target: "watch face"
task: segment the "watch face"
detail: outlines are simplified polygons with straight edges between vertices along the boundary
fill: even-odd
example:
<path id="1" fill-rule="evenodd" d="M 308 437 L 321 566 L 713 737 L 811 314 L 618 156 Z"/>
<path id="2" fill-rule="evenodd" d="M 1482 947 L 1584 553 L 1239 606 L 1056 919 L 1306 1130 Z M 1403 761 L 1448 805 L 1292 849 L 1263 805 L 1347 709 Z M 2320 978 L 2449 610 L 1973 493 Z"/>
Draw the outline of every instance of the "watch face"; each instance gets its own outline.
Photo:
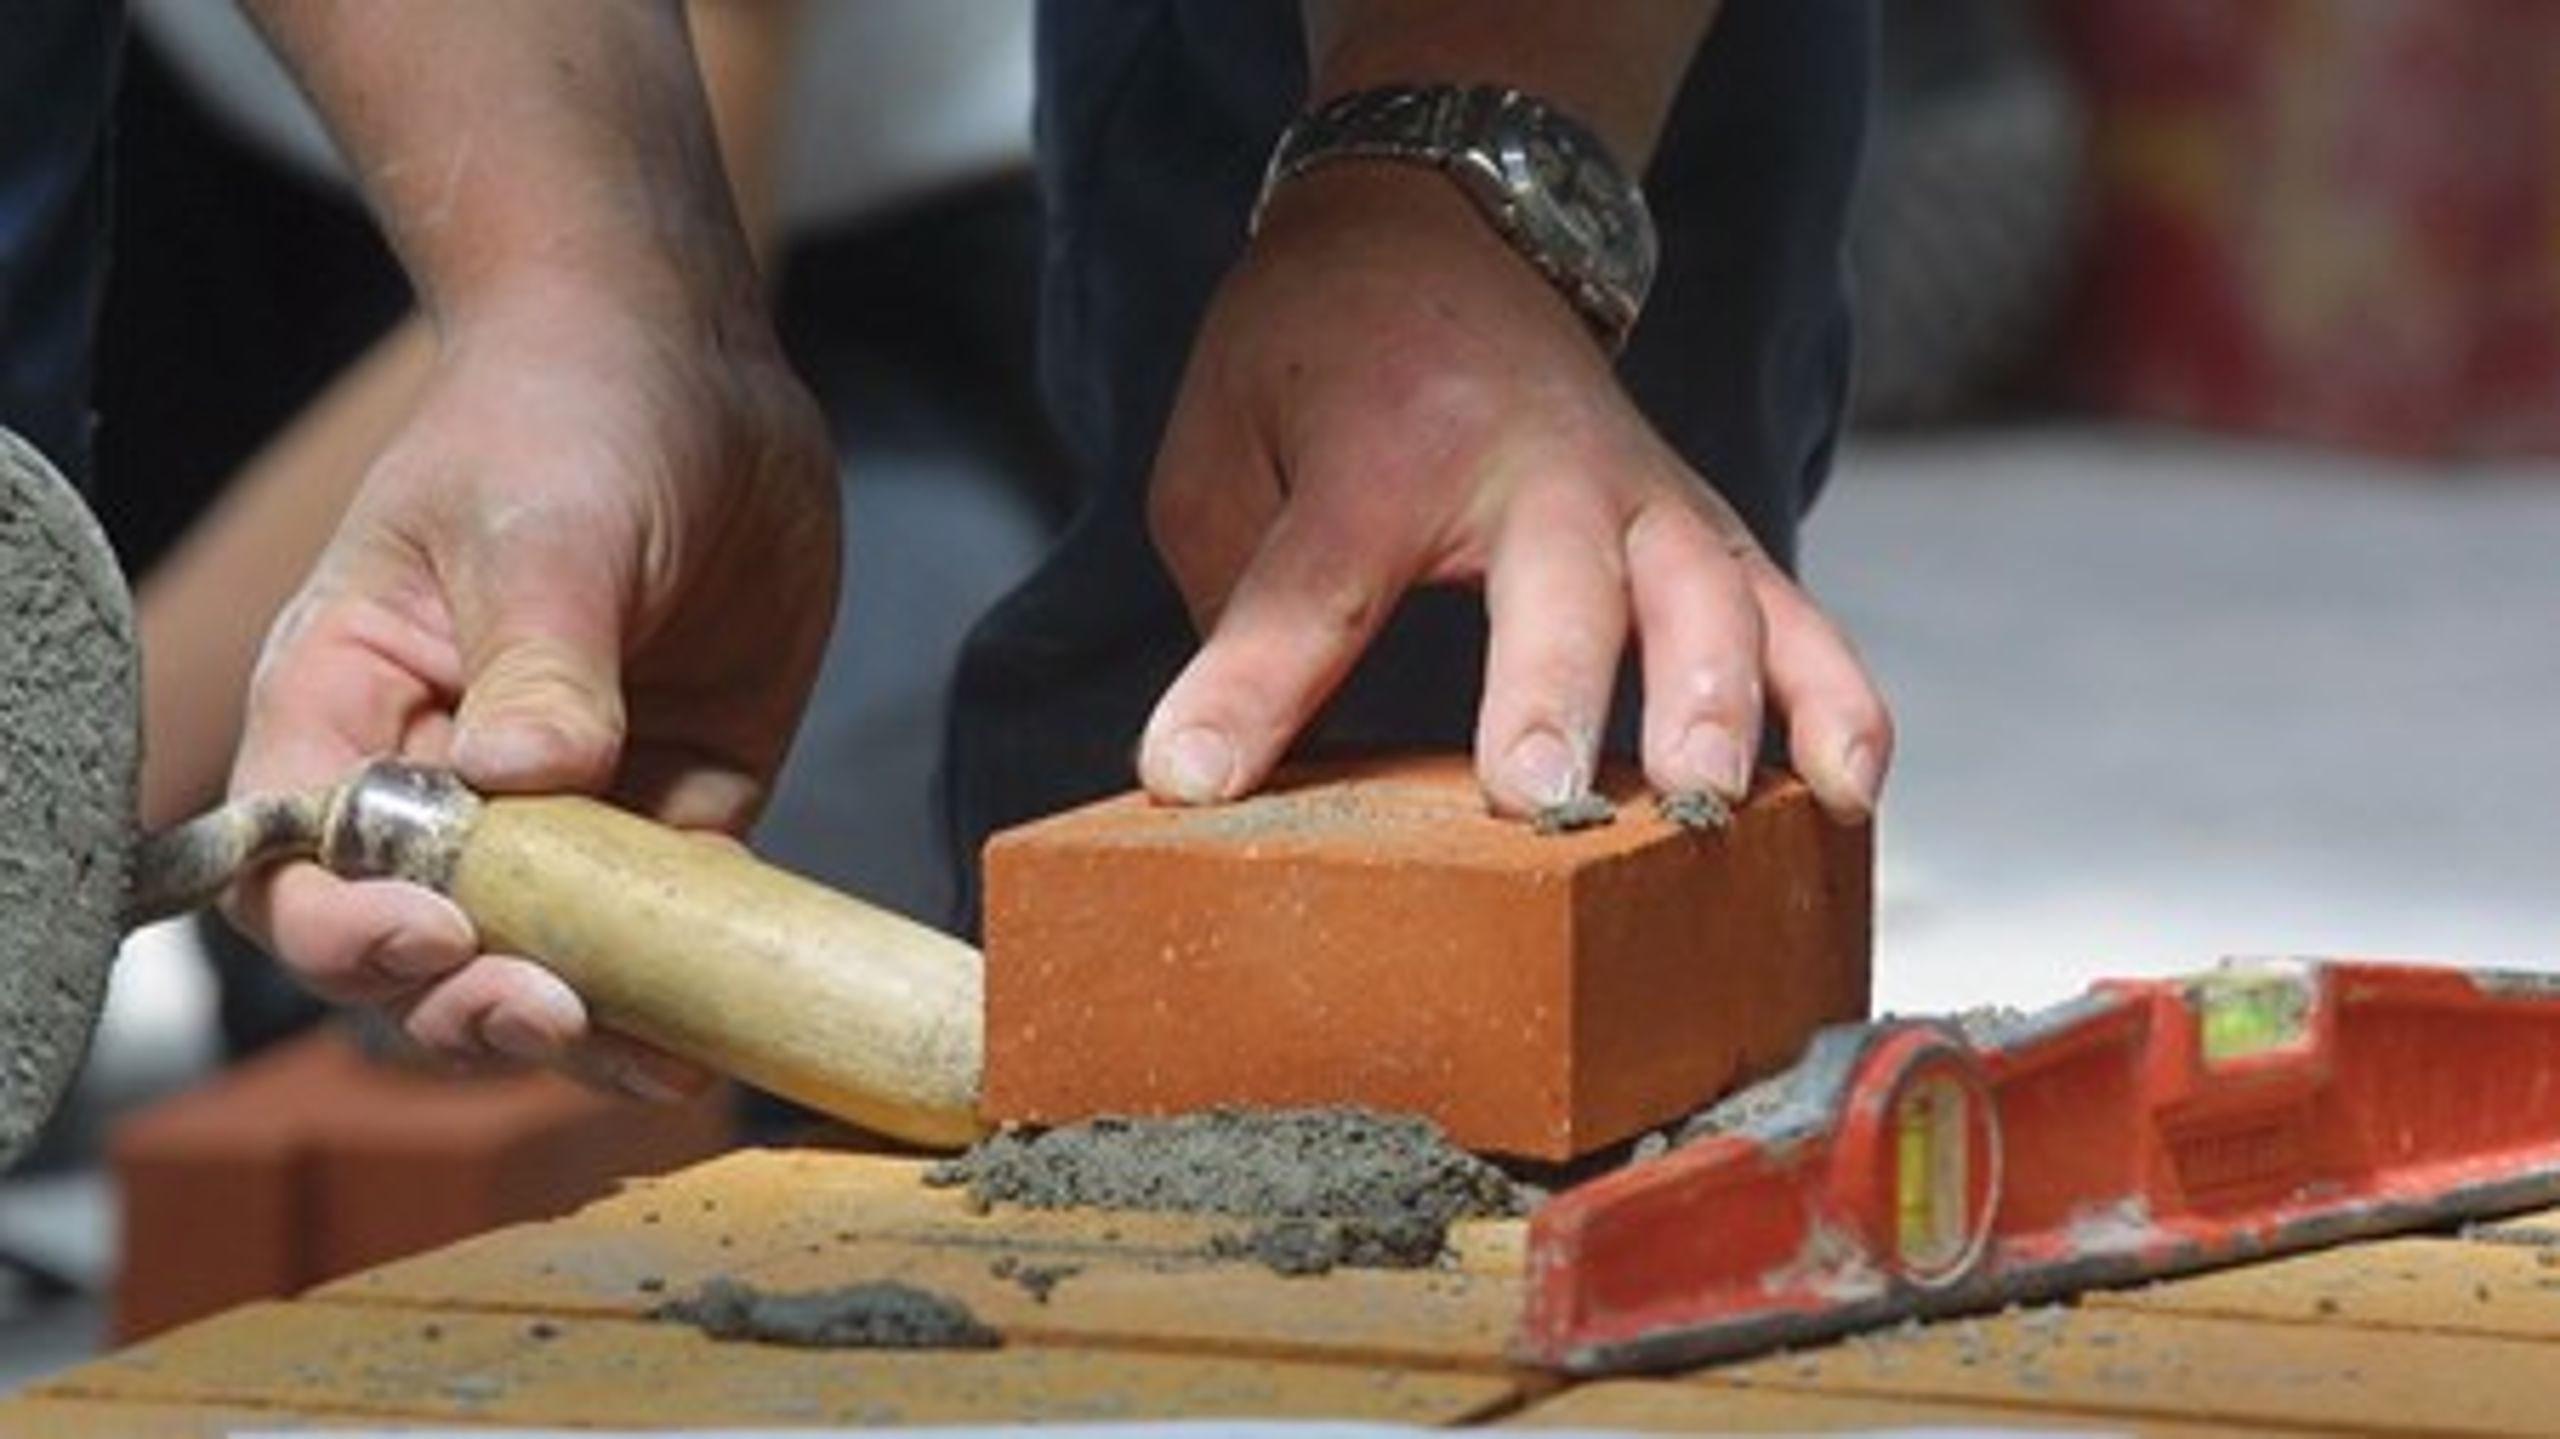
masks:
<path id="1" fill-rule="evenodd" d="M 1572 269 L 1640 298 L 1652 270 L 1651 234 L 1644 222 L 1641 197 L 1602 152 L 1596 141 L 1536 107 L 1509 108 L 1487 138 L 1523 236 Z"/>

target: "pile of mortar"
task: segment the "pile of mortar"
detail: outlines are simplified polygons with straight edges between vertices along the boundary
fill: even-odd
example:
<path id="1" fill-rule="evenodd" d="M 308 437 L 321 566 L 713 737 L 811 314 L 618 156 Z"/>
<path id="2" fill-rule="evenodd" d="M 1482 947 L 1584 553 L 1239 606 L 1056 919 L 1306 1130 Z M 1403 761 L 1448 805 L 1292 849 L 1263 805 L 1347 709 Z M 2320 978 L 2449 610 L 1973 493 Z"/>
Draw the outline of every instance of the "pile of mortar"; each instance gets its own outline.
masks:
<path id="1" fill-rule="evenodd" d="M 973 1203 L 1045 1209 L 1083 1208 L 1230 1216 L 1252 1221 L 1250 1228 L 1215 1241 L 1214 1252 L 1259 1261 L 1284 1274 L 1321 1274 L 1339 1265 L 1420 1268 L 1445 1257 L 1449 1227 L 1461 1219 L 1511 1217 L 1525 1212 L 1530 1195 L 1500 1169 L 1454 1145 L 1428 1119 L 1353 1108 L 1290 1110 L 1219 1109 L 1158 1119 L 1104 1118 L 1045 1130 L 1000 1132 L 928 1173 L 927 1183 L 965 1188 Z"/>

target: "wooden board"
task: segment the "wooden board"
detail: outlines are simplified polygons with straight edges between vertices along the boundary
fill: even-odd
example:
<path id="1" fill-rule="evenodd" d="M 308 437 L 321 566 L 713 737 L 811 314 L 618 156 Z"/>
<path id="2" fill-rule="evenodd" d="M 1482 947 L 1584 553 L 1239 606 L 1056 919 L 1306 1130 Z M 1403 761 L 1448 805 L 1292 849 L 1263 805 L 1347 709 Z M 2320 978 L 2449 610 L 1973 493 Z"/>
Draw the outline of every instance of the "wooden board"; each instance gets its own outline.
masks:
<path id="1" fill-rule="evenodd" d="M 1485 1225 L 1464 1246 L 1508 1270 L 1343 1271 L 1316 1282 L 1206 1255 L 1208 1241 L 1243 1226 L 1185 1216 L 1125 1216 L 1010 1210 L 1001 1215 L 973 1214 L 957 1193 L 921 1187 L 912 1162 L 852 1159 L 812 1169 L 801 1156 L 749 1154 L 603 1202 L 568 1222 L 521 1225 L 323 1287 L 315 1296 L 335 1302 L 637 1317 L 721 1274 L 777 1291 L 811 1290 L 895 1278 L 955 1297 L 1016 1341 L 1505 1372 L 1504 1348 L 1520 1303 L 1517 1224 Z"/>
<path id="2" fill-rule="evenodd" d="M 0 1434 L 194 1435 L 304 1425 L 841 1425 L 1264 1415 L 1452 1424 L 1798 1433 L 1912 1424 L 2108 1429 L 2189 1439 L 2219 1433 L 2532 1434 L 2560 1429 L 2560 1212 L 2510 1225 L 2507 1242 L 2440 1236 L 2390 1240 L 2085 1298 L 2077 1305 L 1939 1324 L 1689 1373 L 1573 1386 L 1510 1366 L 1504 1348 L 1520 1301 L 1520 1224 L 1468 1226 L 1451 1268 L 1289 1279 L 1205 1251 L 1232 1223 L 1177 1216 L 974 1212 L 958 1193 L 926 1187 L 918 1163 L 813 1150 L 749 1150 L 630 1188 L 564 1219 L 498 1231 L 328 1285 L 296 1300 L 247 1307 L 78 1367 L 0 1404 Z M 895 1277 L 958 1297 L 1008 1336 L 997 1352 L 810 1351 L 718 1341 L 647 1315 L 719 1274 L 784 1291 Z"/>
<path id="3" fill-rule="evenodd" d="M 1713 1383 L 1942 1403 L 1992 1403 L 2059 1412 L 2127 1416 L 2260 1427 L 2299 1425 L 2328 1433 L 2545 1434 L 2560 1420 L 2560 1354 L 2549 1342 L 2211 1318 L 2102 1308 L 2055 1308 L 1913 1328 L 1797 1356 L 1782 1356 L 1719 1369 Z"/>
<path id="4" fill-rule="evenodd" d="M 989 1351 L 848 1351 L 718 1342 L 684 1326 L 595 1317 L 544 1318 L 311 1302 L 256 1304 L 105 1358 L 43 1388 L 51 1398 L 89 1397 L 473 1422 L 636 1427 L 982 1424 L 1030 1415 L 1048 1421 L 1220 1416 L 1344 1415 L 1379 1421 L 1432 1424 L 1464 1421 L 1510 1399 L 1512 1388 L 1497 1378 L 1409 1372 L 1386 1366 L 1332 1365 L 1016 1345 Z"/>
<path id="5" fill-rule="evenodd" d="M 2375 1242 L 2138 1289 L 2088 1296 L 2087 1308 L 2224 1317 L 2265 1322 L 2548 1341 L 2560 1323 L 2560 1250 L 2435 1237 Z"/>
<path id="6" fill-rule="evenodd" d="M 185 1439 L 226 1439 L 245 1431 L 344 1430 L 359 1426 L 369 1429 L 412 1428 L 429 1421 L 401 1421 L 360 1414 L 311 1411 L 288 1414 L 269 1409 L 180 1402 L 174 1403 L 77 1397 L 0 1399 L 0 1433 L 11 1439 Z M 473 1428 L 479 1425 L 438 1423 L 438 1428 Z"/>
<path id="7" fill-rule="evenodd" d="M 2024 1428 L 2044 1432 L 2139 1434 L 2149 1439 L 2236 1439 L 2265 1431 L 2024 1408 L 1988 1402 L 1950 1402 L 1767 1389 L 1681 1381 L 1622 1379 L 1582 1384 L 1532 1404 L 1501 1423 L 1503 1428 L 1620 1430 L 1696 1434 L 1803 1434 L 1835 1431 L 1928 1428 L 1977 1433 Z"/>

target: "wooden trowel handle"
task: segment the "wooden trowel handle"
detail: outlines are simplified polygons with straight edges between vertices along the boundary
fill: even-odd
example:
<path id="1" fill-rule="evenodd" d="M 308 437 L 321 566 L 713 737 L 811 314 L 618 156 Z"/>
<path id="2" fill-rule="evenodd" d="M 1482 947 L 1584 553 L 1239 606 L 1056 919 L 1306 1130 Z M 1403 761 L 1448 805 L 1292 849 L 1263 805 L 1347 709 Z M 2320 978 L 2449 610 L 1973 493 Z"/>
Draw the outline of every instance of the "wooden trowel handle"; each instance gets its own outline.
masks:
<path id="1" fill-rule="evenodd" d="M 334 869 L 411 877 L 443 889 L 470 915 L 487 949 L 525 956 L 554 971 L 584 999 L 597 1022 L 861 1126 L 922 1144 L 962 1145 L 984 1131 L 975 1111 L 983 1061 L 983 963 L 977 951 L 934 930 L 758 861 L 734 845 L 676 831 L 583 797 L 501 797 L 475 800 L 448 779 L 424 772 L 456 810 L 419 820 L 420 801 L 391 788 L 366 820 L 366 787 L 380 770 L 407 781 L 422 772 L 378 764 L 348 787 L 350 817 L 324 855 Z"/>

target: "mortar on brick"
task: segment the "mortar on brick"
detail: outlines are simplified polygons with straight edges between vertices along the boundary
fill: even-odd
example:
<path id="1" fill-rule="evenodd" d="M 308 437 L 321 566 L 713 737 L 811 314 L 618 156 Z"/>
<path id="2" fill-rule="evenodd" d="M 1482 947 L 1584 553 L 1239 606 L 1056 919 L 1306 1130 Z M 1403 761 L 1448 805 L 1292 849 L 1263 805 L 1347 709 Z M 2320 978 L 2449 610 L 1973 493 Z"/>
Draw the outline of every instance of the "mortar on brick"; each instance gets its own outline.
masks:
<path id="1" fill-rule="evenodd" d="M 1106 1117 L 1044 1131 L 1002 1131 L 927 1173 L 927 1183 L 965 1188 L 974 1204 L 1214 1214 L 1261 1221 L 1211 1242 L 1211 1253 L 1261 1262 L 1284 1274 L 1313 1274 L 1337 1267 L 1420 1267 L 1445 1253 L 1449 1225 L 1460 1218 L 1516 1216 L 1526 1208 L 1521 1192 L 1501 1170 L 1452 1144 L 1437 1126 L 1422 1118 L 1340 1107 L 1284 1110 L 1219 1109 L 1159 1118 Z"/>

